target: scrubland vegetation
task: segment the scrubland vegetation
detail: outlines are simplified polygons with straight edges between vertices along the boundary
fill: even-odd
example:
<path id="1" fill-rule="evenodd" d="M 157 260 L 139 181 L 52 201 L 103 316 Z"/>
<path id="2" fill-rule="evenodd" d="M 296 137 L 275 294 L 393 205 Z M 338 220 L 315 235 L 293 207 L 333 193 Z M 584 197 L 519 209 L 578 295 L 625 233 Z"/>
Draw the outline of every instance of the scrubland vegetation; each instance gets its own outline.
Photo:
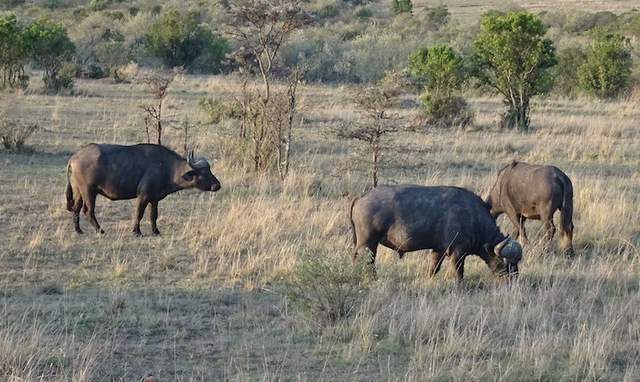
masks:
<path id="1" fill-rule="evenodd" d="M 631 1 L 569 3 L 562 9 L 553 2 L 509 6 L 488 0 L 472 6 L 460 1 L 430 2 L 313 1 L 274 19 L 283 42 L 275 53 L 249 37 L 242 41 L 235 32 L 246 30 L 247 15 L 226 8 L 226 3 L 0 0 L 0 62 L 4 86 L 0 99 L 0 380 L 139 380 L 151 373 L 158 380 L 639 380 L 640 374 L 640 228 L 637 217 L 640 204 L 640 141 L 638 95 L 640 13 Z M 410 253 L 401 260 L 390 250 L 380 249 L 376 280 L 350 261 L 352 245 L 347 213 L 349 202 L 375 182 L 459 185 L 483 194 L 490 189 L 497 169 L 513 159 L 557 165 L 572 178 L 575 191 L 575 259 L 544 250 L 540 223 L 528 222 L 531 244 L 525 246 L 520 278 L 511 284 L 500 282 L 478 258 L 469 258 L 463 285 L 455 282 L 449 262 L 435 279 L 427 278 L 429 258 L 425 252 Z M 183 191 L 168 197 L 160 206 L 160 236 L 152 236 L 146 221 L 141 239 L 130 234 L 131 202 L 98 199 L 97 211 L 106 235 L 76 234 L 65 206 L 66 164 L 70 154 L 88 142 L 131 144 L 156 140 L 156 132 L 164 144 L 182 154 L 188 147 L 214 162 L 213 171 L 223 184 L 218 194 Z M 520 78 L 521 99 L 511 105 L 505 95 L 514 83 L 502 81 L 491 54 L 502 48 L 499 64 L 506 69 L 527 67 L 510 53 L 529 43 L 539 48 L 528 56 L 539 76 Z M 508 29 L 523 22 L 527 38 L 512 42 Z M 499 219 L 503 232 L 512 231 L 509 221 Z M 531 109 L 519 115 L 525 98 Z"/>

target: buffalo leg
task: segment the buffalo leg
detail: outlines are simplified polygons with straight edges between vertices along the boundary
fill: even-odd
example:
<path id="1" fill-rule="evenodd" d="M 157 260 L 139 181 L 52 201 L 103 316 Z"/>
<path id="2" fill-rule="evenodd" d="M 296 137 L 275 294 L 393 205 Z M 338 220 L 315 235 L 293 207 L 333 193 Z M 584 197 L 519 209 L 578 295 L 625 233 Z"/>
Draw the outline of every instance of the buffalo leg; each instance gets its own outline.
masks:
<path id="1" fill-rule="evenodd" d="M 525 230 L 524 224 L 526 219 L 522 215 L 516 214 L 517 215 L 507 214 L 510 220 L 515 228 L 513 233 L 514 239 L 518 240 L 520 237 L 522 244 L 528 244 L 528 239 Z"/>
<path id="2" fill-rule="evenodd" d="M 444 255 L 434 251 L 431 252 L 432 260 L 430 268 L 429 275 L 430 277 L 434 277 L 439 271 L 441 267 L 442 263 L 444 259 Z"/>
<path id="3" fill-rule="evenodd" d="M 149 202 L 145 199 L 139 198 L 137 200 L 134 216 L 133 227 L 133 232 L 137 237 L 142 235 L 140 228 L 140 222 L 144 216 L 145 210 Z"/>
<path id="4" fill-rule="evenodd" d="M 89 190 L 85 193 L 82 194 L 87 196 L 84 201 L 84 205 L 87 210 L 87 213 L 89 217 L 89 221 L 96 231 L 97 233 L 104 234 L 104 230 L 100 226 L 96 218 L 95 213 L 96 198 L 97 194 L 94 192 Z"/>
<path id="5" fill-rule="evenodd" d="M 452 259 L 455 265 L 456 271 L 456 276 L 458 281 L 460 282 L 463 280 L 464 274 L 464 268 L 465 256 L 463 255 L 457 255 L 459 254 L 452 256 Z"/>
<path id="6" fill-rule="evenodd" d="M 160 202 L 155 201 L 154 203 L 153 201 L 149 203 L 150 205 L 150 219 L 151 223 L 152 231 L 154 235 L 158 235 L 161 233 L 160 232 L 157 227 L 158 207 L 158 203 Z"/>
<path id="7" fill-rule="evenodd" d="M 82 210 L 84 203 L 81 197 L 80 197 L 74 201 L 73 209 L 72 210 L 73 216 L 73 220 L 75 231 L 80 234 L 84 233 L 83 232 L 80 227 L 80 211 Z"/>
<path id="8" fill-rule="evenodd" d="M 525 225 L 526 219 L 525 217 L 520 215 L 519 218 L 520 227 L 519 225 L 520 233 L 519 237 L 521 238 L 522 245 L 523 244 L 527 245 L 529 241 L 527 235 Z"/>
<path id="9" fill-rule="evenodd" d="M 368 267 L 367 271 L 370 272 L 371 276 L 375 279 L 377 275 L 375 264 L 375 259 L 376 261 L 378 242 L 375 242 L 367 244 L 366 248 L 367 248 L 369 253 L 368 254 L 369 258 L 368 259 Z"/>
<path id="10" fill-rule="evenodd" d="M 562 253 L 570 257 L 574 256 L 575 254 L 572 243 L 573 234 L 573 230 L 572 229 L 568 230 L 564 228 L 561 225 L 562 236 L 561 243 Z"/>
<path id="11" fill-rule="evenodd" d="M 545 239 L 546 245 L 549 246 L 555 234 L 556 229 L 554 224 L 552 218 L 544 219 Z"/>

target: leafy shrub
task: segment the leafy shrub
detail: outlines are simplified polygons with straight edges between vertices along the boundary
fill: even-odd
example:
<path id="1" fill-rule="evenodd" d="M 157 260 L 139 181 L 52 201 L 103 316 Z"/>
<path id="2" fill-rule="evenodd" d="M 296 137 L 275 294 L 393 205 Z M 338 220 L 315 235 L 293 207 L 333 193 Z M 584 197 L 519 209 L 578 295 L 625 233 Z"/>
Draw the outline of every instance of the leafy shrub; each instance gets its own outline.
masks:
<path id="1" fill-rule="evenodd" d="M 14 119 L 6 118 L 5 113 L 0 113 L 0 142 L 5 149 L 11 151 L 21 151 L 24 149 L 24 145 L 27 140 L 39 127 L 37 124 L 28 124 Z"/>
<path id="2" fill-rule="evenodd" d="M 83 67 L 80 72 L 80 76 L 83 78 L 96 79 L 100 79 L 105 77 L 106 75 L 104 70 L 103 70 L 101 66 L 93 64 L 90 64 L 90 65 Z"/>
<path id="3" fill-rule="evenodd" d="M 474 119 L 474 114 L 471 108 L 463 97 L 458 96 L 444 97 L 433 97 L 427 93 L 421 96 L 422 110 L 426 118 L 425 122 L 427 126 L 438 128 L 454 127 L 463 128 L 471 124 Z"/>
<path id="4" fill-rule="evenodd" d="M 217 124 L 226 119 L 240 119 L 242 116 L 242 106 L 237 102 L 224 102 L 216 99 L 203 97 L 199 100 L 198 105 L 201 112 L 207 116 L 207 123 Z"/>
<path id="5" fill-rule="evenodd" d="M 411 13 L 413 10 L 413 5 L 411 0 L 391 0 L 391 9 L 394 14 L 407 13 Z"/>
<path id="6" fill-rule="evenodd" d="M 415 81 L 423 85 L 425 91 L 421 98 L 423 106 L 422 110 L 427 120 L 428 125 L 436 127 L 448 127 L 452 126 L 463 127 L 473 122 L 473 113 L 465 100 L 456 94 L 461 88 L 465 80 L 465 74 L 462 58 L 450 47 L 441 45 L 428 48 L 419 49 L 409 56 L 409 72 Z"/>
<path id="7" fill-rule="evenodd" d="M 597 97 L 602 99 L 613 98 L 617 97 L 629 88 L 633 63 L 631 54 L 630 41 L 625 37 L 618 34 L 605 33 L 601 31 L 596 34 L 595 39 L 587 53 L 586 62 L 578 68 L 578 76 L 580 85 L 584 91 Z"/>
<path id="8" fill-rule="evenodd" d="M 329 256 L 319 255 L 315 257 L 302 260 L 299 265 L 295 267 L 289 279 L 284 284 L 286 294 L 291 300 L 295 306 L 299 307 L 302 312 L 312 324 L 318 327 L 334 324 L 339 321 L 353 316 L 359 304 L 368 290 L 368 274 L 363 261 L 352 265 L 347 255 L 337 258 Z"/>
<path id="9" fill-rule="evenodd" d="M 46 89 L 56 91 L 73 84 L 73 76 L 70 75 L 70 67 L 66 66 L 65 78 L 59 78 L 61 71 L 65 65 L 72 57 L 75 50 L 75 46 L 68 37 L 66 29 L 63 24 L 42 18 L 33 22 L 27 29 L 25 33 L 30 45 L 30 52 L 34 61 L 44 69 L 44 75 L 43 79 Z"/>
<path id="10" fill-rule="evenodd" d="M 170 68 L 177 67 L 183 67 L 190 71 L 217 72 L 221 69 L 221 63 L 229 49 L 227 41 L 213 33 L 207 26 L 199 23 L 199 14 L 194 12 L 182 13 L 176 10 L 171 10 L 163 15 L 159 20 L 152 25 L 146 36 L 146 46 L 150 53 L 162 61 L 164 65 Z"/>
<path id="11" fill-rule="evenodd" d="M 360 19 L 368 19 L 372 17 L 373 16 L 373 12 L 370 8 L 366 7 L 361 7 L 353 14 Z"/>
<path id="12" fill-rule="evenodd" d="M 59 90 L 61 89 L 65 89 L 69 90 L 73 89 L 75 83 L 75 79 L 78 69 L 76 65 L 69 62 L 67 62 L 62 65 L 57 76 L 50 81 L 56 81 L 53 83 L 47 84 L 47 88 Z"/>
<path id="13" fill-rule="evenodd" d="M 409 69 L 410 73 L 415 80 L 424 85 L 427 90 L 432 96 L 437 98 L 448 97 L 454 92 L 460 89 L 465 79 L 462 57 L 454 51 L 452 47 L 441 45 L 420 49 L 413 53 L 409 57 Z"/>
<path id="14" fill-rule="evenodd" d="M 89 4 L 89 8 L 93 11 L 101 11 L 106 9 L 112 2 L 112 0 L 90 0 Z"/>
<path id="15" fill-rule="evenodd" d="M 28 77 L 24 73 L 24 67 L 28 59 L 29 53 L 29 46 L 28 41 L 25 37 L 24 28 L 17 20 L 16 15 L 9 14 L 0 18 L 0 78 L 1 76 L 0 88 L 8 86 L 12 88 L 25 88 L 28 83 Z"/>
<path id="16" fill-rule="evenodd" d="M 555 66 L 553 71 L 554 79 L 554 91 L 559 94 L 567 96 L 576 96 L 580 88 L 578 76 L 578 68 L 585 63 L 586 55 L 584 51 L 578 47 L 571 47 L 561 50 L 558 54 L 558 65 Z"/>

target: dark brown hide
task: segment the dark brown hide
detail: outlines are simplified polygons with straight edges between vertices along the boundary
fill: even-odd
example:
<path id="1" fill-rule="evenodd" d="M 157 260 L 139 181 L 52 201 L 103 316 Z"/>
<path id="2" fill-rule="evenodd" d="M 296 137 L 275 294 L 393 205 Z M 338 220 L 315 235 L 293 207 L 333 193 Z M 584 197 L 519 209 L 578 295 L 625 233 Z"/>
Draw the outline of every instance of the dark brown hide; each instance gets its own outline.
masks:
<path id="1" fill-rule="evenodd" d="M 574 225 L 572 221 L 573 209 L 573 189 L 572 182 L 566 174 L 556 167 L 544 165 L 535 165 L 514 161 L 499 171 L 497 179 L 486 200 L 493 217 L 496 218 L 504 212 L 515 227 L 514 237 L 521 237 L 522 242 L 526 244 L 528 240 L 525 228 L 525 220 L 530 219 L 541 220 L 544 224 L 547 242 L 551 241 L 556 230 L 553 220 L 554 211 L 560 211 L 560 227 L 562 234 L 561 246 L 564 252 L 570 255 L 574 254 L 572 243 Z"/>
<path id="2" fill-rule="evenodd" d="M 99 144 L 89 144 L 78 151 L 69 160 L 67 170 L 68 183 L 66 191 L 67 209 L 73 213 L 73 220 L 76 232 L 82 233 L 79 223 L 79 213 L 81 209 L 88 215 L 91 224 L 97 232 L 104 233 L 95 216 L 96 195 L 100 194 L 111 200 L 137 199 L 136 208 L 133 220 L 133 233 L 140 235 L 140 222 L 148 205 L 150 209 L 150 217 L 153 234 L 160 234 L 156 224 L 158 213 L 158 203 L 168 195 L 182 189 L 197 188 L 204 191 L 216 191 L 220 189 L 220 182 L 211 172 L 209 163 L 203 159 L 195 160 L 191 152 L 187 160 L 166 147 L 152 144 L 142 144 L 130 146 Z"/>
<path id="3" fill-rule="evenodd" d="M 431 277 L 437 273 L 444 256 L 451 256 L 456 266 L 458 279 L 463 279 L 464 260 L 467 255 L 479 255 L 495 273 L 502 275 L 517 272 L 522 253 L 518 243 L 504 236 L 500 231 L 485 204 L 476 194 L 462 188 L 442 186 L 438 187 L 428 187 L 413 185 L 403 186 L 380 186 L 373 189 L 363 196 L 352 201 L 350 215 L 355 245 L 354 262 L 361 249 L 366 248 L 370 251 L 370 262 L 374 268 L 377 246 L 381 244 L 398 252 L 401 256 L 406 252 L 427 249 L 433 250 L 433 263 L 430 273 Z"/>

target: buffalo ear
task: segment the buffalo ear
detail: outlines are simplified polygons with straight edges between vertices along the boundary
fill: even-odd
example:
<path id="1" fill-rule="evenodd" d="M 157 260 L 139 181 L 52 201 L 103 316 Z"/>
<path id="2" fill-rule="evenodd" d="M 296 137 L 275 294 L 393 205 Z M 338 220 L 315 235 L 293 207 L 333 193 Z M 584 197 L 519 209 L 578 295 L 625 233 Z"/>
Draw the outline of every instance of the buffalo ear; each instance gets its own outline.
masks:
<path id="1" fill-rule="evenodd" d="M 186 181 L 193 181 L 197 174 L 195 170 L 191 170 L 187 172 L 181 177 Z"/>
<path id="2" fill-rule="evenodd" d="M 483 246 L 486 252 L 486 253 L 491 254 L 494 252 L 489 243 L 485 243 Z"/>

